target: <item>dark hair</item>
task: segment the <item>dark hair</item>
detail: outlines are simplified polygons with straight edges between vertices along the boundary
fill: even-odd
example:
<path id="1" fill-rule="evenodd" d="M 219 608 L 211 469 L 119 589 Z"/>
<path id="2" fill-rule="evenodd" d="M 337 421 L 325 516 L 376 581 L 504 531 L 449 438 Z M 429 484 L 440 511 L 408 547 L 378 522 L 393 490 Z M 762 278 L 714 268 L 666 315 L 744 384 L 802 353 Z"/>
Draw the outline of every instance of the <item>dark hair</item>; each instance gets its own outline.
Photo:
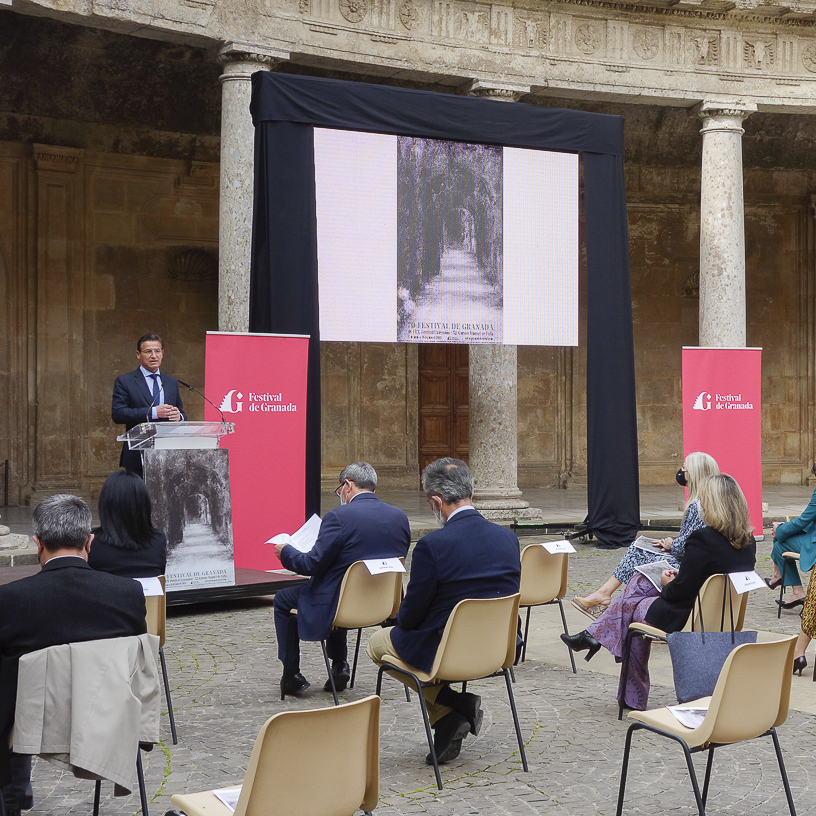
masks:
<path id="1" fill-rule="evenodd" d="M 137 352 L 141 353 L 142 349 L 142 345 L 146 342 L 159 342 L 163 350 L 163 342 L 162 338 L 158 335 L 154 333 L 148 333 L 139 338 L 137 342 Z"/>
<path id="2" fill-rule="evenodd" d="M 474 490 L 474 483 L 472 475 L 464 461 L 446 457 L 437 460 L 427 465 L 422 474 L 422 486 L 427 496 L 438 495 L 442 497 L 446 503 L 458 502 L 472 497 Z"/>
<path id="3" fill-rule="evenodd" d="M 152 505 L 148 491 L 142 479 L 136 474 L 130 471 L 117 471 L 110 475 L 104 483 L 99 497 L 98 508 L 101 530 L 98 536 L 114 547 L 131 550 L 143 549 L 148 547 L 155 533 L 151 518 Z"/>
<path id="4" fill-rule="evenodd" d="M 62 549 L 82 550 L 90 535 L 92 519 L 91 512 L 84 500 L 79 497 L 68 494 L 56 494 L 42 500 L 35 508 L 32 515 L 33 533 L 47 551 L 52 552 Z"/>

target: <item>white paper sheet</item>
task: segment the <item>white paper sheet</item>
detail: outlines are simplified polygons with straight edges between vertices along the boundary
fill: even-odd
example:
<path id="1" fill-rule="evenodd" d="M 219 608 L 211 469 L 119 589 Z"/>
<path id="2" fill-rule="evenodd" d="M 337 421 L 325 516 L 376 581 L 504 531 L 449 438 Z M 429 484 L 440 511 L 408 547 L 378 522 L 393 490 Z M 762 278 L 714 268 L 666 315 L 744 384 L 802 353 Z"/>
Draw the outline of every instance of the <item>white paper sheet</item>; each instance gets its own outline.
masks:
<path id="1" fill-rule="evenodd" d="M 659 539 L 652 539 L 641 535 L 633 542 L 632 546 L 650 553 L 657 554 L 665 553 L 664 549 L 656 544 Z"/>
<path id="2" fill-rule="evenodd" d="M 397 557 L 392 558 L 376 559 L 364 559 L 363 562 L 368 569 L 371 575 L 375 575 L 383 573 L 405 573 L 406 571 L 403 565 Z"/>
<path id="3" fill-rule="evenodd" d="M 551 554 L 562 553 L 575 553 L 576 551 L 573 545 L 568 540 L 559 540 L 561 541 L 546 542 L 542 542 L 540 546 L 541 546 Z"/>
<path id="4" fill-rule="evenodd" d="M 768 588 L 763 579 L 754 571 L 746 571 L 744 572 L 730 573 L 729 577 L 737 593 L 742 594 L 749 591 L 760 588 Z"/>
<path id="5" fill-rule="evenodd" d="M 161 583 L 157 577 L 151 577 L 147 578 L 136 578 L 132 579 L 139 582 L 142 586 L 145 597 L 160 596 L 164 594 Z"/>
<path id="6" fill-rule="evenodd" d="M 232 812 L 235 811 L 241 791 L 241 785 L 240 787 L 235 788 L 212 790 L 213 794 Z"/>
<path id="7" fill-rule="evenodd" d="M 661 578 L 663 570 L 674 569 L 670 562 L 664 559 L 659 561 L 653 562 L 647 564 L 636 566 L 634 569 L 644 575 L 653 585 L 660 593 L 663 587 Z"/>
<path id="8" fill-rule="evenodd" d="M 319 515 L 313 514 L 303 526 L 293 534 L 283 533 L 278 534 L 267 540 L 265 543 L 274 545 L 281 544 L 290 544 L 303 553 L 309 552 L 313 547 L 317 539 L 321 523 Z"/>
<path id="9" fill-rule="evenodd" d="M 702 723 L 707 712 L 708 708 L 680 706 L 667 706 L 668 710 L 672 713 L 679 722 L 686 727 L 692 729 L 699 727 Z"/>

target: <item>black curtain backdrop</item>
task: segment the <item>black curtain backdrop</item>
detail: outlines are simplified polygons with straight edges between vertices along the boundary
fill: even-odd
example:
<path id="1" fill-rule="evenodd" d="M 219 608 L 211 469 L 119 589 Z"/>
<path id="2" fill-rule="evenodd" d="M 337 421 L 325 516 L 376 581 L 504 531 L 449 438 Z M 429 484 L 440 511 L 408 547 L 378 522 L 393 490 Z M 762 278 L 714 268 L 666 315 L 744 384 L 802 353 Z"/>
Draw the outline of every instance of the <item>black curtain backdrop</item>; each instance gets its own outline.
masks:
<path id="1" fill-rule="evenodd" d="M 255 193 L 250 302 L 250 331 L 259 332 L 310 334 L 306 479 L 307 515 L 320 510 L 321 448 L 318 293 L 313 126 L 578 153 L 582 154 L 583 169 L 588 289 L 587 389 L 588 521 L 598 540 L 606 543 L 629 544 L 635 536 L 640 522 L 634 364 L 626 209 L 623 167 L 623 118 L 326 79 L 261 72 L 254 74 L 251 110 L 255 126 Z"/>

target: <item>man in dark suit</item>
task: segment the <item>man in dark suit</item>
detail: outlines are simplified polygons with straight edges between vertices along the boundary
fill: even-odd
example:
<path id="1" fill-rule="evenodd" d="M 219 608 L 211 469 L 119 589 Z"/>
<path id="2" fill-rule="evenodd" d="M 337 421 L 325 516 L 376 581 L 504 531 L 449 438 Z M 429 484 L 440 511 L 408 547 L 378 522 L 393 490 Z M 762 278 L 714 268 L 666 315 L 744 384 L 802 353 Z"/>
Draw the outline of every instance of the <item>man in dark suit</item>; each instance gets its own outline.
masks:
<path id="1" fill-rule="evenodd" d="M 162 338 L 155 334 L 146 334 L 137 341 L 137 358 L 140 364 L 136 370 L 117 377 L 114 384 L 111 415 L 114 423 L 125 425 L 128 430 L 144 422 L 185 420 L 177 379 L 160 371 L 164 351 Z M 123 443 L 119 466 L 142 474 L 141 452 L 128 449 L 127 443 Z"/>
<path id="2" fill-rule="evenodd" d="M 378 475 L 369 463 L 359 462 L 348 465 L 340 474 L 340 484 L 336 492 L 342 505 L 325 515 L 313 548 L 305 554 L 289 544 L 276 544 L 276 553 L 284 567 L 302 575 L 313 576 L 305 585 L 281 590 L 274 597 L 274 612 L 279 658 L 283 664 L 281 695 L 302 693 L 310 685 L 299 671 L 299 640 L 327 640 L 327 650 L 337 691 L 345 689 L 350 678 L 345 630 L 331 631 L 343 577 L 349 566 L 359 560 L 406 556 L 410 543 L 410 527 L 405 513 L 379 500 L 375 495 Z M 331 691 L 331 682 L 327 681 L 323 690 Z M 297 615 L 290 614 L 296 607 Z"/>
<path id="3" fill-rule="evenodd" d="M 90 511 L 82 499 L 68 495 L 55 495 L 44 500 L 35 508 L 32 518 L 34 535 L 42 571 L 0 587 L 0 780 L 7 816 L 19 816 L 20 810 L 32 807 L 33 801 L 30 781 L 31 757 L 8 752 L 8 735 L 13 724 L 17 685 L 17 666 L 20 656 L 49 646 L 100 639 L 136 635 L 146 632 L 145 604 L 142 586 L 134 580 L 95 571 L 88 566 L 87 559 L 92 540 Z"/>
<path id="4" fill-rule="evenodd" d="M 423 490 L 441 528 L 418 540 L 412 556 L 410 580 L 394 627 L 375 632 L 368 643 L 368 655 L 379 665 L 384 654 L 395 654 L 405 662 L 425 672 L 431 669 L 445 627 L 453 607 L 461 600 L 509 596 L 519 591 L 520 559 L 518 538 L 507 529 L 488 521 L 472 507 L 473 478 L 466 464 L 460 460 L 444 458 L 427 465 L 422 475 Z M 434 747 L 439 762 L 447 762 L 459 756 L 462 741 L 468 733 L 477 734 L 482 721 L 481 698 L 476 694 L 455 692 L 445 683 L 423 689 L 431 723 L 435 730 Z M 432 764 L 430 753 L 425 761 Z"/>

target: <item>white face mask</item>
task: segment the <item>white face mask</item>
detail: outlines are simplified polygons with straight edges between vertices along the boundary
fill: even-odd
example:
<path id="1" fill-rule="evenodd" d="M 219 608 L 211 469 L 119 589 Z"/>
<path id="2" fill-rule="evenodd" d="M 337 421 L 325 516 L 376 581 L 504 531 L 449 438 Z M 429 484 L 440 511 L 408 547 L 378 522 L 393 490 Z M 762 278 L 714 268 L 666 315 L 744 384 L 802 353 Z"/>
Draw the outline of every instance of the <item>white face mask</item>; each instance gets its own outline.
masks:
<path id="1" fill-rule="evenodd" d="M 439 527 L 444 527 L 446 520 L 442 512 L 441 506 L 437 506 L 435 501 L 432 506 L 433 513 L 436 521 Z"/>

